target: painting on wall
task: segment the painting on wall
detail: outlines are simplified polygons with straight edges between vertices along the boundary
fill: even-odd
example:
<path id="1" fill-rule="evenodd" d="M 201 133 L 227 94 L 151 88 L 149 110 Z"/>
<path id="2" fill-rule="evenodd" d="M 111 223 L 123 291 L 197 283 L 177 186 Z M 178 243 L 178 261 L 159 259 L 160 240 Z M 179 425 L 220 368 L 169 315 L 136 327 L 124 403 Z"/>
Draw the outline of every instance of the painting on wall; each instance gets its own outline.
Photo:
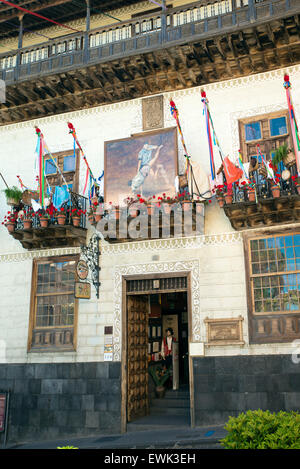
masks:
<path id="1" fill-rule="evenodd" d="M 117 205 L 122 205 L 127 198 L 139 195 L 146 200 L 153 195 L 157 198 L 164 193 L 171 197 L 175 195 L 175 179 L 178 173 L 177 128 L 170 128 L 162 130 L 144 133 L 135 135 L 129 138 L 105 142 L 105 181 L 104 194 L 105 202 Z"/>

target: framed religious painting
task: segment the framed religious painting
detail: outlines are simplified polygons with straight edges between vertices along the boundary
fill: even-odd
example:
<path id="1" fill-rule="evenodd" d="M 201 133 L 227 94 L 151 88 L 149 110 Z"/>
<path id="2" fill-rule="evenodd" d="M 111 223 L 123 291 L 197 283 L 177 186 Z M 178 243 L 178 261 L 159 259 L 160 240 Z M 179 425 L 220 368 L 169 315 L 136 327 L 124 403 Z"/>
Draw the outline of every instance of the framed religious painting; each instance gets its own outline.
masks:
<path id="1" fill-rule="evenodd" d="M 177 128 L 171 128 L 134 135 L 129 138 L 105 142 L 105 169 L 104 194 L 105 202 L 115 205 L 124 205 L 127 198 L 135 198 L 139 195 L 146 200 L 152 196 L 158 197 L 165 193 L 166 196 L 175 197 L 175 179 L 178 174 Z"/>

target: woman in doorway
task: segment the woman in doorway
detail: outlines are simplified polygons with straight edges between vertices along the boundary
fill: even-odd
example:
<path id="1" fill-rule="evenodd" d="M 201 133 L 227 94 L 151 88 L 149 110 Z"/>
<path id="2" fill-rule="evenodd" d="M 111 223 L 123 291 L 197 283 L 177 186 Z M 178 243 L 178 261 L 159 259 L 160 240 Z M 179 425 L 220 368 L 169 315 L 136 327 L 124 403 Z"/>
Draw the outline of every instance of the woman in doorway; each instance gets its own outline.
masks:
<path id="1" fill-rule="evenodd" d="M 166 331 L 166 337 L 163 338 L 161 350 L 161 354 L 163 362 L 163 366 L 166 370 L 172 367 L 172 363 L 173 341 L 177 341 L 176 340 L 173 336 L 174 333 L 172 328 L 167 328 Z"/>

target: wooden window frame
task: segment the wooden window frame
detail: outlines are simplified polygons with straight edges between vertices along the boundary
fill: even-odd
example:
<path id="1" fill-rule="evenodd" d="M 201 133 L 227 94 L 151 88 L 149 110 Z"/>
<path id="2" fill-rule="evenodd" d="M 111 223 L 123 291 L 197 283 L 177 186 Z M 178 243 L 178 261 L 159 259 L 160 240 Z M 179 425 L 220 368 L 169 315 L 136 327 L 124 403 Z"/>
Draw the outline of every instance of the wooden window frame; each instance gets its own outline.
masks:
<path id="1" fill-rule="evenodd" d="M 37 305 L 37 279 L 38 265 L 53 262 L 64 262 L 73 261 L 78 262 L 80 255 L 65 255 L 63 256 L 47 257 L 33 260 L 32 271 L 31 288 L 30 309 L 29 322 L 28 337 L 27 352 L 54 352 L 71 351 L 73 352 L 77 350 L 77 340 L 78 318 L 78 299 L 76 299 L 74 295 L 74 321 L 72 326 L 43 326 L 35 328 Z M 32 345 L 33 335 L 35 329 L 41 330 L 52 332 L 50 331 L 72 329 L 73 329 L 73 340 L 71 345 L 67 347 L 65 346 L 42 346 L 38 347 Z M 75 282 L 78 280 L 76 270 L 74 268 Z M 74 294 L 75 292 L 75 283 L 74 284 L 74 288 L 72 292 Z M 63 294 L 70 294 L 70 292 L 63 292 Z M 61 292 L 56 293 L 61 295 Z"/>
<path id="2" fill-rule="evenodd" d="M 256 277 L 264 277 L 277 276 L 281 274 L 287 275 L 300 273 L 299 270 L 282 272 L 278 272 L 263 274 L 258 274 L 253 276 L 251 269 L 251 251 L 250 244 L 251 240 L 255 240 L 300 234 L 300 229 L 295 227 L 286 227 L 272 230 L 268 229 L 265 230 L 243 233 L 245 268 L 245 276 L 247 297 L 248 315 L 249 344 L 283 343 L 290 342 L 300 338 L 300 311 L 287 311 L 265 312 L 255 312 L 253 281 L 252 279 Z M 264 322 L 266 329 L 270 329 L 270 325 L 273 320 L 277 320 L 283 324 L 287 321 L 296 320 L 299 324 L 298 329 L 295 333 L 287 332 L 281 335 L 281 336 L 269 334 L 262 334 L 260 337 L 257 331 L 257 325 L 259 321 Z"/>
<path id="3" fill-rule="evenodd" d="M 251 155 L 248 155 L 248 145 L 259 145 L 270 142 L 270 143 L 278 140 L 283 139 L 287 140 L 289 147 L 293 148 L 291 127 L 290 126 L 289 114 L 287 109 L 264 114 L 262 114 L 250 117 L 239 119 L 239 130 L 240 148 L 242 149 L 243 161 L 248 162 L 250 161 Z M 270 120 L 275 119 L 281 117 L 286 117 L 287 128 L 288 132 L 285 134 L 277 136 L 271 136 Z M 257 140 L 246 140 L 245 125 L 256 122 L 260 123 L 262 138 Z M 264 138 L 264 132 L 261 121 L 268 121 L 269 136 Z M 269 155 L 266 155 L 267 159 Z"/>
<path id="4" fill-rule="evenodd" d="M 72 192 L 77 193 L 78 193 L 79 189 L 79 184 L 80 162 L 80 152 L 77 148 L 75 151 L 76 158 L 76 162 L 75 171 L 63 171 L 63 166 L 59 168 L 64 176 L 69 174 L 74 173 Z M 59 163 L 59 159 L 64 157 L 71 156 L 74 154 L 74 150 L 68 150 L 66 151 L 52 153 L 52 157 L 57 160 L 56 161 L 57 166 Z M 55 174 L 54 173 L 46 175 L 46 177 L 61 177 L 60 173 L 57 169 Z M 50 160 L 52 161 L 52 158 L 46 156 L 45 161 Z M 62 183 L 64 184 L 63 180 Z"/>

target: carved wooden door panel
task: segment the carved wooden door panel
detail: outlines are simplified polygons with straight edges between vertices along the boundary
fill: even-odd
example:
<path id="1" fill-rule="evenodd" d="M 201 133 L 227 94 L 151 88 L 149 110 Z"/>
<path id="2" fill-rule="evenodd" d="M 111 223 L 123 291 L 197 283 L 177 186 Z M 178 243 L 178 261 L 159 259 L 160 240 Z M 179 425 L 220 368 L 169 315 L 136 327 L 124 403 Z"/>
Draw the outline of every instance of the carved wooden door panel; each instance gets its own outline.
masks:
<path id="1" fill-rule="evenodd" d="M 147 351 L 148 331 L 148 296 L 127 296 L 127 303 L 128 308 L 127 319 L 127 407 L 127 417 L 129 422 L 138 417 L 147 415 L 149 409 L 148 396 L 148 355 Z"/>

